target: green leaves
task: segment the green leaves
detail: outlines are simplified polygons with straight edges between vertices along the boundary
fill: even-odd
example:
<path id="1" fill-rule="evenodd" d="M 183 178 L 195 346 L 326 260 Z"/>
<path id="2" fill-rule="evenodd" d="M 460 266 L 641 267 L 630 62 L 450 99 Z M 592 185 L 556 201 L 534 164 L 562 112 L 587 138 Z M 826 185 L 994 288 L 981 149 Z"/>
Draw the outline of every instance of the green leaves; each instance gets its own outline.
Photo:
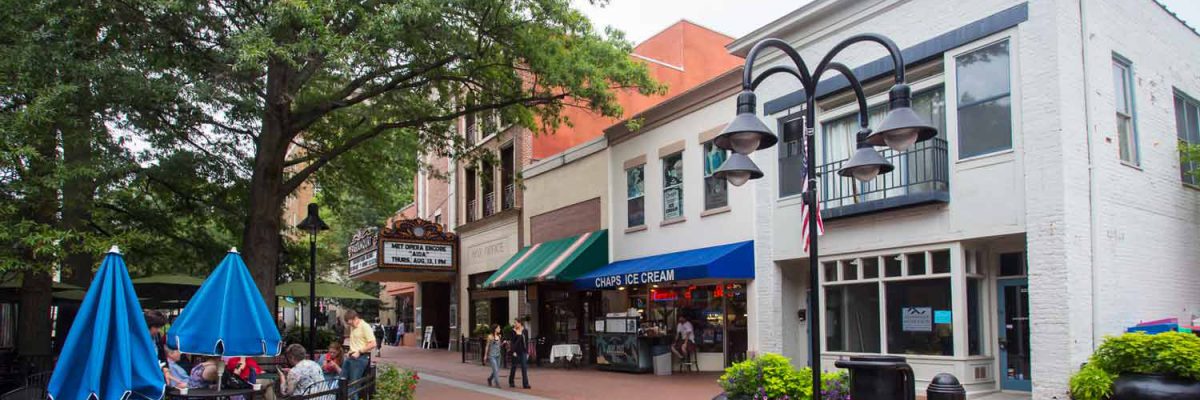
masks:
<path id="1" fill-rule="evenodd" d="M 1093 354 L 1083 369 L 1071 377 L 1070 385 L 1072 394 L 1081 400 L 1105 399 L 1111 389 L 1112 382 L 1122 373 L 1152 374 L 1164 374 L 1200 382 L 1200 338 L 1191 333 L 1165 332 L 1152 335 L 1140 332 L 1136 332 L 1106 338 Z"/>

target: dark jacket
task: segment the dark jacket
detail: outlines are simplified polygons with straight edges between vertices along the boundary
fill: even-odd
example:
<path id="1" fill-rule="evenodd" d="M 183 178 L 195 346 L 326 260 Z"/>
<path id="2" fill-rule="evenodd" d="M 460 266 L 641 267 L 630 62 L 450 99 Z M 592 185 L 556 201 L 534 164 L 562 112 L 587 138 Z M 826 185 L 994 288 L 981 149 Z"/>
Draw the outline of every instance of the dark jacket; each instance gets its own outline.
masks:
<path id="1" fill-rule="evenodd" d="M 526 354 L 528 353 L 527 342 L 527 338 L 528 330 L 524 330 L 521 334 L 517 334 L 515 330 L 510 336 L 510 352 L 520 355 Z"/>

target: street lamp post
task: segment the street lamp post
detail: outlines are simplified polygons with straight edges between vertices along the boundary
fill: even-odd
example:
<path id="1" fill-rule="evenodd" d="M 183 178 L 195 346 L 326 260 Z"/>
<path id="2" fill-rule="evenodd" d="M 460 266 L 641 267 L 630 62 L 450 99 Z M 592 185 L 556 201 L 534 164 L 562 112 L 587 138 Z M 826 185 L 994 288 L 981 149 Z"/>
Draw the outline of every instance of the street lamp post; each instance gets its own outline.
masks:
<path id="1" fill-rule="evenodd" d="M 915 143 L 935 137 L 938 131 L 911 110 L 911 88 L 906 84 L 904 64 L 901 53 L 895 43 L 887 37 L 876 34 L 860 34 L 848 38 L 835 46 L 811 72 L 795 49 L 782 40 L 770 38 L 758 42 L 747 55 L 743 72 L 742 90 L 737 99 L 737 116 L 715 140 L 715 145 L 734 152 L 714 174 L 739 187 L 749 180 L 761 178 L 763 174 L 748 156 L 753 152 L 773 146 L 779 140 L 755 114 L 757 102 L 754 90 L 768 77 L 781 73 L 796 76 L 804 90 L 806 101 L 803 129 L 799 124 L 785 123 L 783 129 L 790 134 L 801 128 L 804 139 L 806 192 L 803 200 L 808 204 L 809 272 L 809 299 L 810 363 L 812 370 L 813 398 L 820 396 L 821 384 L 820 362 L 821 344 L 819 282 L 819 260 L 817 240 L 818 223 L 816 157 L 814 132 L 817 89 L 821 76 L 830 69 L 846 77 L 857 99 L 860 130 L 857 135 L 857 149 L 838 174 L 865 182 L 894 169 L 873 147 L 885 145 L 897 151 L 905 151 Z M 874 42 L 886 48 L 895 67 L 894 74 L 895 83 L 889 91 L 889 112 L 877 130 L 872 132 L 869 128 L 867 103 L 861 84 L 851 69 L 833 59 L 841 50 L 860 42 Z M 753 64 L 760 52 L 767 48 L 775 48 L 785 53 L 794 64 L 769 67 L 754 78 Z"/>
<path id="2" fill-rule="evenodd" d="M 316 242 L 316 237 L 319 231 L 328 230 L 329 226 L 320 218 L 318 205 L 311 202 L 308 206 L 308 214 L 304 220 L 299 224 L 296 227 L 309 233 L 310 241 L 309 298 L 309 321 L 308 344 L 309 351 L 315 351 L 316 337 L 315 294 L 316 270 L 316 257 L 317 253 Z"/>

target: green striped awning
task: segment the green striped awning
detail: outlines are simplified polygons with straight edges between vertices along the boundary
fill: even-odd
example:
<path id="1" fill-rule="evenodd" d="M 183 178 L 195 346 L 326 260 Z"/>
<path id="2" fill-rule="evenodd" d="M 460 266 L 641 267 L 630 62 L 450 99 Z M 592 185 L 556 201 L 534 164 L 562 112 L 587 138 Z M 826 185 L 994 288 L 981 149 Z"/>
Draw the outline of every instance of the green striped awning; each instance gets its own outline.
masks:
<path id="1" fill-rule="evenodd" d="M 572 282 L 576 277 L 608 264 L 607 230 L 600 230 L 579 235 L 535 244 L 525 247 L 513 256 L 481 285 L 489 289 L 506 289 L 517 288 L 531 283 L 544 282 Z"/>

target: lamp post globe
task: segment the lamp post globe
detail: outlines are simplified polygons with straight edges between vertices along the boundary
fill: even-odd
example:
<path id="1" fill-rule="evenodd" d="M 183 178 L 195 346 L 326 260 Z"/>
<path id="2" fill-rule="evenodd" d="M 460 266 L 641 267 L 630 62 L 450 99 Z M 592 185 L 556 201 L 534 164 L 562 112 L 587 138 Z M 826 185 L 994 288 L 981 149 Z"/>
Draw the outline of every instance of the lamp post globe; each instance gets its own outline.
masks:
<path id="1" fill-rule="evenodd" d="M 734 153 L 712 174 L 719 179 L 725 179 L 731 184 L 735 186 L 741 186 L 751 179 L 758 179 L 764 176 L 764 175 L 748 156 L 740 153 Z"/>
<path id="2" fill-rule="evenodd" d="M 868 182 L 872 180 L 882 173 L 887 173 L 894 170 L 894 166 L 887 161 L 873 147 L 864 140 L 872 132 L 868 129 L 863 129 L 857 134 L 858 144 L 854 154 L 843 166 L 843 168 L 838 171 L 838 175 L 845 177 L 852 177 L 862 182 Z"/>
<path id="3" fill-rule="evenodd" d="M 889 104 L 890 110 L 874 133 L 866 138 L 866 142 L 874 146 L 886 146 L 897 151 L 905 151 L 912 147 L 916 142 L 930 139 L 937 135 L 937 130 L 916 113 L 911 107 L 911 88 L 905 84 L 895 84 L 889 92 Z"/>
<path id="4" fill-rule="evenodd" d="M 747 90 L 738 95 L 738 112 L 736 116 L 714 140 L 714 144 L 719 148 L 732 151 L 736 154 L 748 155 L 757 150 L 768 148 L 776 144 L 779 140 L 762 121 L 755 115 L 756 103 L 756 98 L 753 92 Z"/>

